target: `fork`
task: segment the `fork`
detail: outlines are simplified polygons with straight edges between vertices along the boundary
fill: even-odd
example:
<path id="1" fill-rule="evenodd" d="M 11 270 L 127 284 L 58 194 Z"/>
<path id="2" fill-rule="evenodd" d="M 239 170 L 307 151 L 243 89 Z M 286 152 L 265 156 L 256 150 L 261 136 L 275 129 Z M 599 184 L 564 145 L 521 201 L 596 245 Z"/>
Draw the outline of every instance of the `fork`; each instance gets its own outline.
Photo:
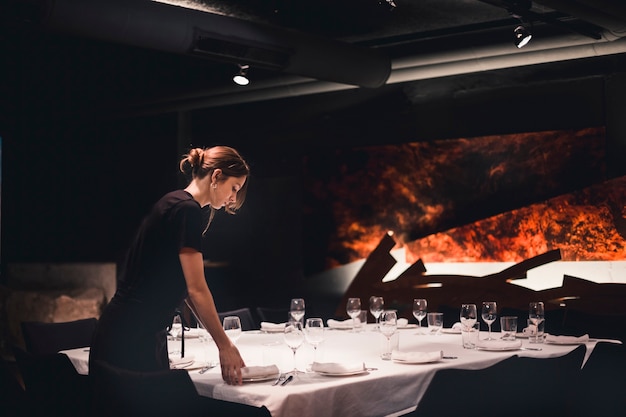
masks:
<path id="1" fill-rule="evenodd" d="M 217 366 L 217 362 L 211 362 L 209 363 L 201 369 L 199 371 L 200 374 L 203 374 L 209 370 Z"/>
<path id="2" fill-rule="evenodd" d="M 277 385 L 282 382 L 285 381 L 286 377 L 286 374 L 280 374 L 276 381 L 272 384 L 273 386 Z"/>

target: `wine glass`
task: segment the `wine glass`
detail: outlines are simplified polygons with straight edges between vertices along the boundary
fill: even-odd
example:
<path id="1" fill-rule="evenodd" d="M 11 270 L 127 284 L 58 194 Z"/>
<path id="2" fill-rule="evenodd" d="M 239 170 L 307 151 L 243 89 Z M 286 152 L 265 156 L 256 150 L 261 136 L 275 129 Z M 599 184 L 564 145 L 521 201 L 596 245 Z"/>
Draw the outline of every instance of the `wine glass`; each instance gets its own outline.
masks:
<path id="1" fill-rule="evenodd" d="M 197 325 L 198 333 L 198 337 L 199 341 L 202 346 L 203 350 L 203 354 L 205 365 L 202 369 L 208 370 L 212 367 L 216 366 L 217 362 L 209 360 L 210 358 L 209 352 L 211 344 L 213 340 L 210 334 L 207 329 L 203 326 L 201 322 L 198 321 Z"/>
<path id="2" fill-rule="evenodd" d="M 225 331 L 228 336 L 234 344 L 238 340 L 242 333 L 240 318 L 237 316 L 228 316 L 223 318 L 223 327 Z"/>
<path id="3" fill-rule="evenodd" d="M 292 350 L 293 354 L 293 358 L 294 366 L 293 373 L 294 377 L 298 372 L 296 364 L 296 353 L 297 349 L 301 346 L 305 338 L 301 321 L 291 320 L 286 323 L 283 336 L 284 340 L 288 347 Z"/>
<path id="4" fill-rule="evenodd" d="M 314 349 L 314 358 L 313 362 L 316 362 L 317 348 L 320 343 L 324 341 L 324 324 L 322 318 L 308 318 L 306 321 L 305 333 L 305 337 L 308 343 L 312 345 Z"/>
<path id="5" fill-rule="evenodd" d="M 418 334 L 421 334 L 422 330 L 421 329 L 421 321 L 426 317 L 427 313 L 427 299 L 414 299 L 413 304 L 413 313 L 414 317 L 418 320 Z"/>
<path id="6" fill-rule="evenodd" d="M 482 302 L 482 318 L 485 323 L 487 323 L 489 331 L 489 334 L 486 340 L 495 340 L 491 336 L 491 327 L 492 323 L 496 320 L 497 314 L 497 307 L 496 302 L 490 301 L 492 302 Z"/>
<path id="7" fill-rule="evenodd" d="M 357 332 L 356 327 L 356 318 L 360 317 L 361 309 L 361 305 L 360 298 L 349 298 L 346 306 L 346 310 L 348 314 L 353 320 L 353 331 Z"/>
<path id="8" fill-rule="evenodd" d="M 396 333 L 397 329 L 397 314 L 395 310 L 387 310 L 383 311 L 380 317 L 380 332 L 386 337 L 387 341 L 387 347 L 385 351 L 381 357 L 384 360 L 391 360 L 391 337 Z"/>
<path id="9" fill-rule="evenodd" d="M 534 343 L 541 343 L 540 336 L 539 328 L 541 323 L 545 320 L 544 302 L 530 302 L 529 305 L 529 319 L 532 324 L 536 327 L 536 329 L 529 337 L 529 342 Z"/>
<path id="10" fill-rule="evenodd" d="M 290 314 L 293 319 L 302 323 L 302 320 L 305 314 L 305 303 L 304 299 L 300 298 L 292 298 L 291 301 L 290 310 Z"/>
<path id="11" fill-rule="evenodd" d="M 477 319 L 477 309 L 475 304 L 462 304 L 460 314 L 460 321 L 464 329 L 469 329 L 473 328 L 476 323 Z"/>
<path id="12" fill-rule="evenodd" d="M 375 317 L 376 321 L 376 329 L 380 328 L 379 327 L 379 318 L 384 308 L 384 301 L 383 297 L 379 296 L 371 296 L 369 300 L 369 305 L 370 313 Z"/>

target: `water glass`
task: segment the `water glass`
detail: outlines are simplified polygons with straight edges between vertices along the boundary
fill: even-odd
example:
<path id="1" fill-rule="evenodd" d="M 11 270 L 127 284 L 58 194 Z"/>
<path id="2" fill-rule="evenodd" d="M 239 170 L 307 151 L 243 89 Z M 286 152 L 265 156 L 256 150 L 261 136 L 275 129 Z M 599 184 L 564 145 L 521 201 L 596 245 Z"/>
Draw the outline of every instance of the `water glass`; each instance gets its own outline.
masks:
<path id="1" fill-rule="evenodd" d="M 300 298 L 295 298 L 291 300 L 290 307 L 290 315 L 292 319 L 298 321 L 302 323 L 303 319 L 305 315 L 305 303 L 304 299 Z"/>
<path id="2" fill-rule="evenodd" d="M 504 340 L 511 341 L 516 339 L 517 327 L 517 317 L 513 316 L 500 316 L 501 332 L 501 339 Z"/>
<path id="3" fill-rule="evenodd" d="M 428 332 L 432 335 L 437 335 L 443 326 L 443 313 L 435 312 L 427 313 Z"/>
<path id="4" fill-rule="evenodd" d="M 462 326 L 461 332 L 462 338 L 462 344 L 463 348 L 468 349 L 475 349 L 479 339 L 479 330 L 480 324 L 477 320 L 470 326 Z"/>
<path id="5" fill-rule="evenodd" d="M 529 331 L 530 329 L 529 343 L 542 343 L 543 341 L 545 322 L 545 311 L 543 302 L 530 302 L 529 305 Z M 536 329 L 535 332 L 531 330 Z M 534 326 L 531 328 L 530 326 Z"/>

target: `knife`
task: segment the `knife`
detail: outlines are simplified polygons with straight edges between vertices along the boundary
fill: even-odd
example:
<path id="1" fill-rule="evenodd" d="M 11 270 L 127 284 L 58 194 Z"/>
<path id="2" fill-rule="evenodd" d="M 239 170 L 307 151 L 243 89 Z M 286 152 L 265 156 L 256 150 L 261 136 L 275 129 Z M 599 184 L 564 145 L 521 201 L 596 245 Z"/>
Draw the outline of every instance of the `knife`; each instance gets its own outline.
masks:
<path id="1" fill-rule="evenodd" d="M 290 375 L 286 380 L 281 383 L 281 386 L 283 386 L 292 381 L 293 379 L 293 375 Z"/>

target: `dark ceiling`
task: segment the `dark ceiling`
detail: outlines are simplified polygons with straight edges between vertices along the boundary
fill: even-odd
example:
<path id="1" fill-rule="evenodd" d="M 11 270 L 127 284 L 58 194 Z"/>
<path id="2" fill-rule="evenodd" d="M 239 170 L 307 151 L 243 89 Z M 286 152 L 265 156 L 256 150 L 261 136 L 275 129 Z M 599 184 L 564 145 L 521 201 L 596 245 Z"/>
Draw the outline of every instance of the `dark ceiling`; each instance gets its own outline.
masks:
<path id="1" fill-rule="evenodd" d="M 165 0 L 158 2 L 135 0 L 93 0 L 89 1 L 52 0 L 8 2 L 2 13 L 1 51 L 7 59 L 8 90 L 19 96 L 27 108 L 75 115 L 88 109 L 125 115 L 201 109 L 341 91 L 359 88 L 375 91 L 403 83 L 411 101 L 425 100 L 450 89 L 481 88 L 503 83 L 520 83 L 543 77 L 577 77 L 621 70 L 626 50 L 626 3 L 621 0 L 463 0 L 395 0 L 393 8 L 389 0 L 272 0 Z M 197 27 L 209 32 L 211 53 L 195 53 L 198 44 L 176 44 L 177 36 L 184 38 Z M 520 50 L 513 45 L 513 28 L 524 21 L 535 34 L 530 44 Z M 240 64 L 251 64 L 249 87 L 234 86 L 230 79 Z M 176 15 L 183 5 L 191 15 Z M 259 49 L 264 55 L 254 64 Z M 379 85 L 362 87 L 364 82 Z M 138 7 L 127 12 L 127 5 Z"/>

